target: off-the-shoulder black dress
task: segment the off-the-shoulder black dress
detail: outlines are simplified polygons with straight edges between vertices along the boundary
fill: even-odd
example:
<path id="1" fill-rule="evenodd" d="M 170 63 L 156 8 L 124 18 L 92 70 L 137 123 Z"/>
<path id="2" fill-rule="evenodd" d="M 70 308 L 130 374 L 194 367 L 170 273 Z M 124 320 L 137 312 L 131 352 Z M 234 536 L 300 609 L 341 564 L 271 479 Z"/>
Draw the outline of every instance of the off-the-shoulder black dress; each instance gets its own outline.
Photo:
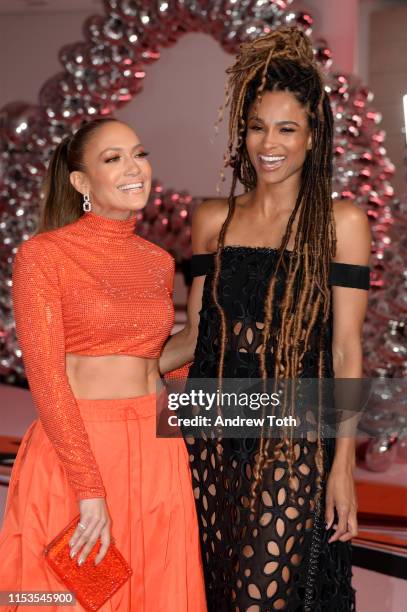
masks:
<path id="1" fill-rule="evenodd" d="M 286 462 L 278 460 L 263 474 L 259 510 L 254 521 L 249 505 L 252 470 L 259 444 L 259 439 L 221 439 L 221 453 L 217 452 L 215 440 L 206 441 L 196 438 L 189 448 L 200 531 L 209 612 L 265 612 L 277 610 L 313 612 L 350 612 L 355 610 L 354 590 L 351 585 L 351 551 L 349 543 L 327 543 L 333 531 L 326 531 L 324 524 L 324 503 L 315 505 L 314 501 L 317 472 L 314 459 L 317 445 L 306 440 L 296 441 L 294 472 L 299 479 L 294 499 L 288 485 Z M 271 248 L 230 246 L 223 249 L 218 295 L 228 321 L 228 336 L 223 377 L 228 378 L 260 378 L 258 348 L 261 343 L 265 296 L 277 257 L 277 250 Z M 211 295 L 214 266 L 213 254 L 193 255 L 192 276 L 206 275 L 195 356 L 188 378 L 216 378 L 219 346 L 219 315 Z M 325 377 L 332 377 L 332 318 L 324 331 L 317 323 L 303 361 L 302 377 L 317 377 L 317 350 L 320 334 L 324 335 Z M 367 290 L 369 286 L 369 267 L 332 262 L 330 272 L 330 284 Z M 283 295 L 286 273 L 284 267 L 279 271 L 275 293 L 270 344 L 280 323 L 279 303 Z M 329 472 L 334 450 L 334 439 L 324 441 L 325 474 Z M 267 356 L 267 372 L 274 372 L 273 351 L 269 350 Z M 292 255 L 289 251 L 284 251 L 284 260 Z"/>

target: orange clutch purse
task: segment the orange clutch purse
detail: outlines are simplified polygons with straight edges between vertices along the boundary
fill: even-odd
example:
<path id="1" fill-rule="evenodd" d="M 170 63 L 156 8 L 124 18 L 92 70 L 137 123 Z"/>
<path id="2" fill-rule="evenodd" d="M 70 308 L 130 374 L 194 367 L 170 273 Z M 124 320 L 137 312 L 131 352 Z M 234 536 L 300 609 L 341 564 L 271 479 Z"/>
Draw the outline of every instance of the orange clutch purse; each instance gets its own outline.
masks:
<path id="1" fill-rule="evenodd" d="M 96 544 L 82 565 L 78 566 L 76 557 L 71 560 L 69 542 L 80 519 L 79 514 L 44 550 L 45 558 L 50 566 L 67 588 L 75 594 L 77 601 L 88 611 L 97 611 L 131 576 L 132 570 L 115 545 L 111 543 L 105 557 L 98 565 L 94 566 L 94 560 L 101 546 L 100 540 Z"/>

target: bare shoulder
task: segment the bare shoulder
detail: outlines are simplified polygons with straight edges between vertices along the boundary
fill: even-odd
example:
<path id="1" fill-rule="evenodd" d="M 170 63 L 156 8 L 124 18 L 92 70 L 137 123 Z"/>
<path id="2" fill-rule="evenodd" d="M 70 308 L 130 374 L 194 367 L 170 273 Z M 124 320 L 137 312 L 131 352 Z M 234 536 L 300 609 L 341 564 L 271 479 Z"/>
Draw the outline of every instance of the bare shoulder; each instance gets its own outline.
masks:
<path id="1" fill-rule="evenodd" d="M 364 211 L 350 200 L 340 200 L 333 203 L 333 208 L 336 226 L 348 225 L 347 226 L 356 224 L 360 226 L 360 227 L 364 225 L 369 226 L 368 218 Z"/>
<path id="2" fill-rule="evenodd" d="M 371 248 L 371 234 L 369 221 L 365 212 L 349 200 L 334 201 L 333 210 L 336 230 L 337 244 L 336 261 L 345 262 L 363 265 L 368 265 Z"/>
<path id="3" fill-rule="evenodd" d="M 228 209 L 228 202 L 227 198 L 220 198 L 218 199 L 211 199 L 205 200 L 200 203 L 195 210 L 194 216 L 194 220 L 209 223 L 215 223 L 221 221 L 223 222 L 227 215 Z"/>
<path id="4" fill-rule="evenodd" d="M 213 243 L 216 243 L 220 230 L 228 214 L 228 200 L 224 198 L 206 200 L 200 203 L 195 210 L 192 222 L 192 248 L 194 253 L 213 252 Z"/>

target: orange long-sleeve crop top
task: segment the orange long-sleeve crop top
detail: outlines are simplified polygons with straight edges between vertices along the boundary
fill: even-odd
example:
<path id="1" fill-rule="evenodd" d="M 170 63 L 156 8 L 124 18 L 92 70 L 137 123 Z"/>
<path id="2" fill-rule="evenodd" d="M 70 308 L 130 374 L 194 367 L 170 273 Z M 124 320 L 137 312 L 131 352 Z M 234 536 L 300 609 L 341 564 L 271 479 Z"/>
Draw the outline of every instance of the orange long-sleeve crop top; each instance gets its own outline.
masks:
<path id="1" fill-rule="evenodd" d="M 13 303 L 17 334 L 32 395 L 43 427 L 64 466 L 68 479 L 78 499 L 106 496 L 103 484 L 76 401 L 67 378 L 65 366 L 65 353 L 96 356 L 119 354 L 157 359 L 174 322 L 172 291 L 174 272 L 174 260 L 166 251 L 136 235 L 134 220 L 114 220 L 86 212 L 78 221 L 58 229 L 37 235 L 22 244 L 15 258 L 13 274 Z"/>

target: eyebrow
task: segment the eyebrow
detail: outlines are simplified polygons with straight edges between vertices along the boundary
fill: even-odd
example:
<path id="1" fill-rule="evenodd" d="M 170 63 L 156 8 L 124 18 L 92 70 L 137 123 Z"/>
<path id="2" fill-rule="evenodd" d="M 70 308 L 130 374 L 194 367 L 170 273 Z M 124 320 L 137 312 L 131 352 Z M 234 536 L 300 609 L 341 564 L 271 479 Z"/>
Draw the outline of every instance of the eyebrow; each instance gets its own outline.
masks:
<path id="1" fill-rule="evenodd" d="M 102 155 L 108 151 L 121 151 L 124 149 L 120 147 L 108 147 L 101 152 L 100 155 Z M 142 143 L 140 143 L 136 145 L 131 149 L 133 150 L 143 146 Z"/>
<path id="2" fill-rule="evenodd" d="M 279 126 L 284 125 L 294 125 L 300 127 L 301 127 L 300 124 L 295 121 L 289 120 L 283 120 L 275 123 L 275 125 Z M 254 116 L 254 115 L 249 117 L 249 121 L 252 120 L 256 120 L 263 123 L 265 122 L 260 118 L 258 116 Z"/>

